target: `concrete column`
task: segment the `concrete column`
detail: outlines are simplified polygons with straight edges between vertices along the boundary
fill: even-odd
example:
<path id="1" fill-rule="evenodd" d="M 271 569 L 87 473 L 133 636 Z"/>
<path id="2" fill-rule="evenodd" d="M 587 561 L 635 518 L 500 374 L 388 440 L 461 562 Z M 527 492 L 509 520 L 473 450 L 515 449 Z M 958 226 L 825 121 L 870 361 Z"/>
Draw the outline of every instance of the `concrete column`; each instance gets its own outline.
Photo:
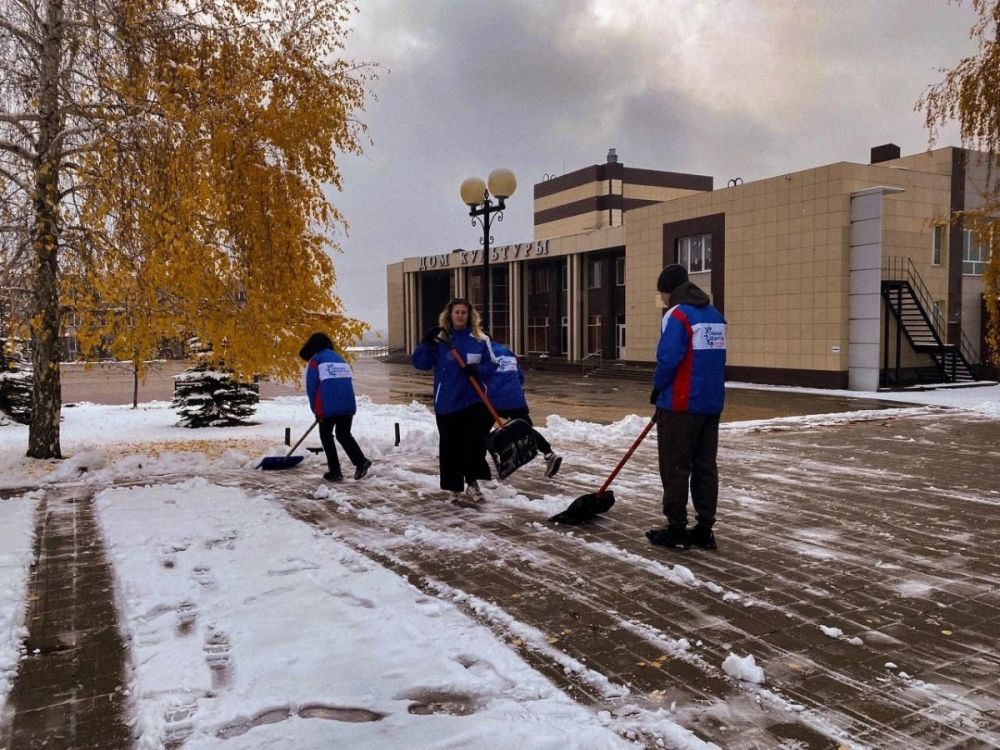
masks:
<path id="1" fill-rule="evenodd" d="M 849 270 L 849 331 L 848 350 L 849 390 L 876 391 L 879 385 L 881 326 L 881 275 L 884 195 L 903 192 L 901 188 L 875 187 L 851 194 L 851 236 Z"/>
<path id="2" fill-rule="evenodd" d="M 524 351 L 523 340 L 523 300 L 522 271 L 523 265 L 516 261 L 508 264 L 508 308 L 510 312 L 510 338 L 509 347 L 516 353 Z"/>
<path id="3" fill-rule="evenodd" d="M 568 256 L 568 283 L 567 306 L 569 349 L 567 358 L 571 361 L 579 361 L 583 357 L 582 334 L 582 326 L 586 323 L 582 319 L 582 299 L 581 278 L 582 258 L 581 254 L 573 254 Z"/>
<path id="4" fill-rule="evenodd" d="M 409 352 L 414 348 L 421 335 L 418 330 L 419 325 L 417 308 L 417 273 L 406 273 L 404 283 L 404 318 L 406 322 L 404 329 L 405 347 Z"/>
<path id="5" fill-rule="evenodd" d="M 410 322 L 409 299 L 410 294 L 409 283 L 409 274 L 403 271 L 402 298 L 402 345 L 405 349 L 409 349 L 410 343 Z"/>
<path id="6" fill-rule="evenodd" d="M 454 297 L 459 298 L 466 297 L 466 278 L 465 269 L 461 268 L 455 268 L 453 271 L 453 277 Z"/>

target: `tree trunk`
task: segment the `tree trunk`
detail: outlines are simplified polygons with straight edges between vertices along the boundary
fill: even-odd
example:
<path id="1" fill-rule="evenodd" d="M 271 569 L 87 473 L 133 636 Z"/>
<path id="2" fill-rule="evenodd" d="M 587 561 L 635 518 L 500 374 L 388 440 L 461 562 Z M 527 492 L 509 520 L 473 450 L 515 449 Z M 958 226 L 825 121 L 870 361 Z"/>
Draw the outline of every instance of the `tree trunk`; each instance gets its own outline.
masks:
<path id="1" fill-rule="evenodd" d="M 137 362 L 133 360 L 133 389 L 132 408 L 137 410 L 138 399 L 139 379 L 139 368 Z"/>
<path id="2" fill-rule="evenodd" d="M 35 181 L 33 237 L 35 314 L 31 323 L 31 333 L 34 344 L 33 406 L 29 434 L 28 457 L 46 459 L 61 458 L 60 439 L 61 390 L 59 363 L 60 359 L 59 254 L 60 236 L 59 204 L 61 148 L 57 138 L 62 124 L 59 115 L 59 79 L 64 29 L 63 0 L 47 0 L 40 67 L 38 155 L 34 162 Z"/>

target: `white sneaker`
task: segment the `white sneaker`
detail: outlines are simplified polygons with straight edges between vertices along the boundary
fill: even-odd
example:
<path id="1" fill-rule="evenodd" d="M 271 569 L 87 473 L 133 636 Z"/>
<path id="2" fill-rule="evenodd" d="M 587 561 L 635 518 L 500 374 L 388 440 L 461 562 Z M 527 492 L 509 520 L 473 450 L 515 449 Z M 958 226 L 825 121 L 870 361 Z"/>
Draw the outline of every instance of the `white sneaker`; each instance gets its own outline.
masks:
<path id="1" fill-rule="evenodd" d="M 465 492 L 469 499 L 478 503 L 484 501 L 484 495 L 477 481 L 472 481 L 467 486 Z"/>
<path id="2" fill-rule="evenodd" d="M 463 492 L 455 491 L 448 491 L 448 499 L 451 503 L 456 504 L 460 504 L 464 502 L 466 497 Z"/>
<path id="3" fill-rule="evenodd" d="M 553 452 L 551 452 L 543 457 L 546 463 L 545 476 L 551 478 L 558 472 L 563 458 Z"/>

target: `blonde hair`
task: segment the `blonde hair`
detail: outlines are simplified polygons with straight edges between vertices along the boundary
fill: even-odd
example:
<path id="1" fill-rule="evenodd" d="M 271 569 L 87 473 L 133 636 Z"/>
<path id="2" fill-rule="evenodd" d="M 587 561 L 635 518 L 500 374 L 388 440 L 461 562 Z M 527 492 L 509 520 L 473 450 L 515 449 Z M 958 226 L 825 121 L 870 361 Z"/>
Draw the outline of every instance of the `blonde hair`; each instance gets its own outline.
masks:
<path id="1" fill-rule="evenodd" d="M 486 338 L 481 328 L 481 318 L 477 310 L 474 308 L 469 300 L 464 298 L 455 298 L 450 300 L 440 314 L 438 321 L 439 326 L 450 334 L 452 331 L 451 312 L 456 305 L 462 305 L 466 306 L 469 312 L 469 321 L 468 325 L 473 336 L 478 339 L 484 339 Z"/>

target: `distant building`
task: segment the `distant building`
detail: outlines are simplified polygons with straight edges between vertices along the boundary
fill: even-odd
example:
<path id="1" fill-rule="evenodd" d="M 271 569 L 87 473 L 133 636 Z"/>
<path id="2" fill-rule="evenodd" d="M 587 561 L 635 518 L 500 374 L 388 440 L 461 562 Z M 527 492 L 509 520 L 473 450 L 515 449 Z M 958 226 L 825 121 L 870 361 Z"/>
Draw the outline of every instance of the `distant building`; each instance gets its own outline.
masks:
<path id="1" fill-rule="evenodd" d="M 626 167 L 611 152 L 608 160 L 534 185 L 534 238 L 491 249 L 493 300 L 491 333 L 523 356 L 577 361 L 599 352 L 604 361 L 652 363 L 663 311 L 654 285 L 662 266 L 677 261 L 687 266 L 692 280 L 710 294 L 729 322 L 728 379 L 740 381 L 865 390 L 912 383 L 971 380 L 979 376 L 985 349 L 984 271 L 987 254 L 961 225 L 945 223 L 952 211 L 978 206 L 987 180 L 986 156 L 954 146 L 902 157 L 895 144 L 873 147 L 870 165 L 840 162 L 747 183 L 737 178 L 714 190 L 712 177 Z M 387 266 L 389 344 L 412 349 L 451 296 L 467 296 L 481 309 L 484 300 L 481 250 L 457 250 L 409 258 Z"/>

